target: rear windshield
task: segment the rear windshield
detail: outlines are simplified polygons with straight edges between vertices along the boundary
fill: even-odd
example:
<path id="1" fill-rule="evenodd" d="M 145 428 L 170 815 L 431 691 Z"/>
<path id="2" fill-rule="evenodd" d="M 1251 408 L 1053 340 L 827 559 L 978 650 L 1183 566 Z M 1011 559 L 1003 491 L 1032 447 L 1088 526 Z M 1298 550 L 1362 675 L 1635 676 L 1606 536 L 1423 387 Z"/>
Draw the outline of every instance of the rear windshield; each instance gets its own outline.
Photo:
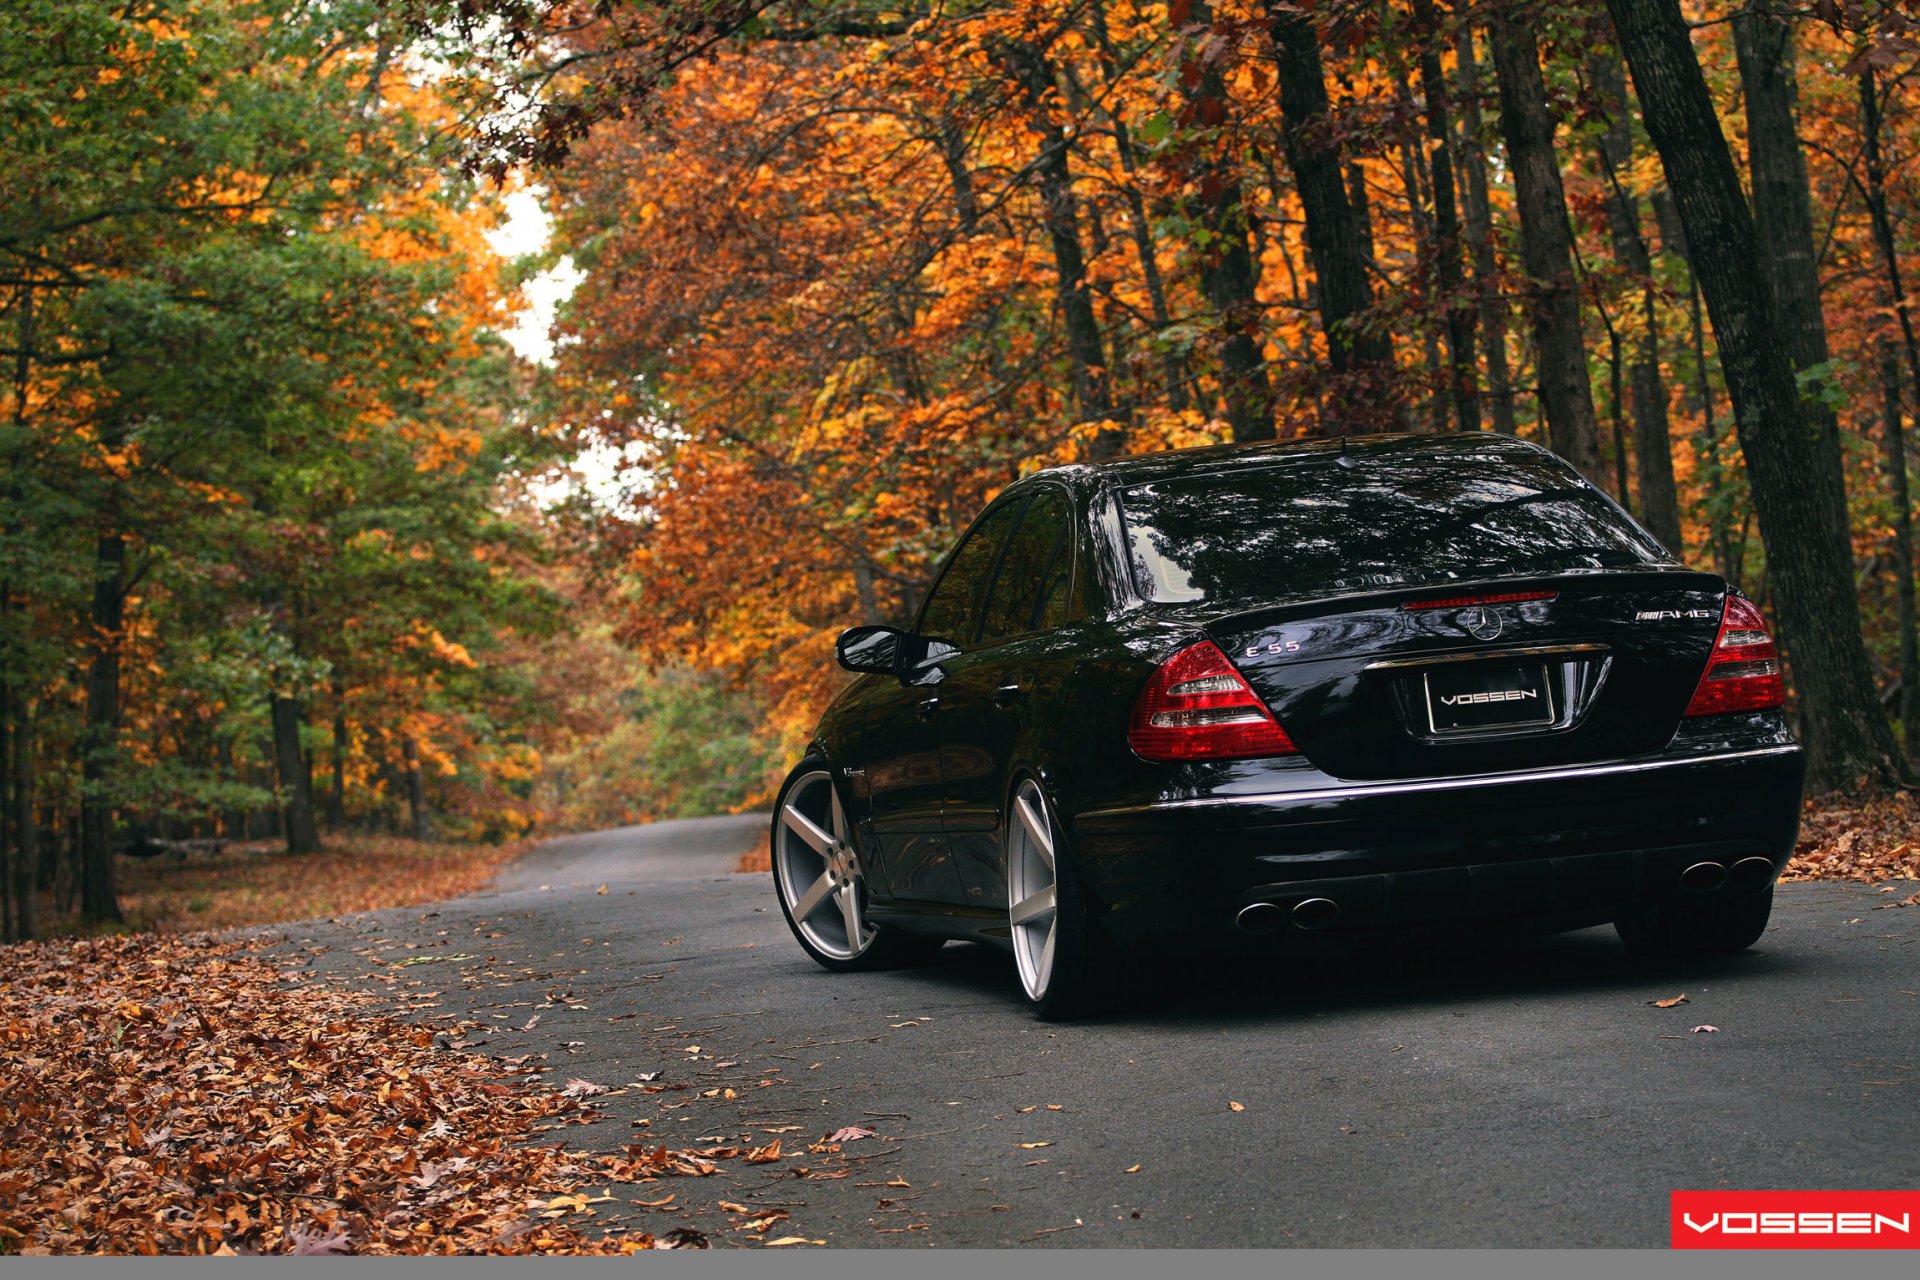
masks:
<path id="1" fill-rule="evenodd" d="M 1256 600 L 1565 570 L 1671 562 L 1661 548 L 1604 496 L 1555 459 L 1451 453 L 1444 457 L 1352 457 L 1347 465 L 1322 456 L 1125 488 L 1119 495 L 1137 590 L 1147 599 L 1162 602 Z"/>

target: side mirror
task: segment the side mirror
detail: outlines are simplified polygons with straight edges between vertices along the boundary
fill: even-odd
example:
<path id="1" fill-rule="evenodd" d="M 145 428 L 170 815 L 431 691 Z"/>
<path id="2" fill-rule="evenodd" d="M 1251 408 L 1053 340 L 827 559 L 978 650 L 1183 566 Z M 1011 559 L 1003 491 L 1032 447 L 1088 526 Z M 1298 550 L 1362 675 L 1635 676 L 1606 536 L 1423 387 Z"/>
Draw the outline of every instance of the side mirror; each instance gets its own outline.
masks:
<path id="1" fill-rule="evenodd" d="M 836 657 L 842 668 L 859 673 L 893 674 L 909 685 L 921 686 L 939 683 L 947 675 L 938 663 L 960 652 L 959 648 L 943 640 L 925 638 L 885 626 L 872 625 L 852 628 L 842 633 L 836 641 Z"/>
<path id="2" fill-rule="evenodd" d="M 909 638 L 895 628 L 876 625 L 854 627 L 844 632 L 836 640 L 836 658 L 843 668 L 858 673 L 895 674 L 899 669 L 902 641 Z"/>

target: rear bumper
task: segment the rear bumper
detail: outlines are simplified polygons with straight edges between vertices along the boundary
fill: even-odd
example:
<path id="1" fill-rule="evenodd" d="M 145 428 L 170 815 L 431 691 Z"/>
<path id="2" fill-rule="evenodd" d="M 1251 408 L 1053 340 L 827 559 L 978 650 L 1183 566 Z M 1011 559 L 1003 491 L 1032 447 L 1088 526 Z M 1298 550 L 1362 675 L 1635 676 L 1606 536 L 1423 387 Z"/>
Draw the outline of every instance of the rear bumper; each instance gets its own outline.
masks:
<path id="1" fill-rule="evenodd" d="M 1088 889 L 1116 941 L 1129 945 L 1233 931 L 1236 914 L 1257 901 L 1289 907 L 1316 896 L 1337 902 L 1340 926 L 1395 925 L 1489 918 L 1552 919 L 1567 927 L 1611 919 L 1626 904 L 1683 893 L 1680 872 L 1697 862 L 1766 858 L 1772 871 L 1761 877 L 1752 863 L 1742 873 L 1748 890 L 1772 882 L 1797 839 L 1804 761 L 1797 745 L 1771 744 L 1754 748 L 1523 772 L 1398 783 L 1338 783 L 1267 794 L 1197 797 L 1091 809 L 1074 818 L 1075 849 Z"/>

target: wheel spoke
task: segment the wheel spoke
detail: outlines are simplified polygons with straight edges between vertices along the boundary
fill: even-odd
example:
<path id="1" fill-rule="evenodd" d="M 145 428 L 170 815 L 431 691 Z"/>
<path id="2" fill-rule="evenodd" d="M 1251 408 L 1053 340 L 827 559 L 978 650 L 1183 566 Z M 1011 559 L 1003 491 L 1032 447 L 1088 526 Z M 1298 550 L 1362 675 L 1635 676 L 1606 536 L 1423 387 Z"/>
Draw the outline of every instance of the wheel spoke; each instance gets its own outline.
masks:
<path id="1" fill-rule="evenodd" d="M 1054 857 L 1053 842 L 1044 817 L 1036 810 L 1026 793 L 1016 797 L 1016 807 L 1022 825 L 1025 829 L 1036 851 L 1051 871 L 1054 867 Z"/>
<path id="2" fill-rule="evenodd" d="M 860 947 L 862 935 L 856 889 L 854 885 L 850 883 L 841 887 L 838 893 L 838 900 L 847 935 L 849 947 L 856 950 Z"/>
<path id="3" fill-rule="evenodd" d="M 1054 961 L 1057 921 L 1049 921 L 1045 942 L 1036 969 L 1036 976 L 1044 982 L 1050 984 L 1051 971 Z"/>
<path id="4" fill-rule="evenodd" d="M 1053 886 L 1049 886 L 1023 899 L 1012 907 L 1010 914 L 1011 924 L 1017 927 L 1044 921 L 1051 927 L 1051 921 L 1055 913 L 1055 891 Z"/>
<path id="5" fill-rule="evenodd" d="M 782 822 L 822 857 L 828 857 L 834 843 L 834 838 L 790 804 L 782 807 Z"/>
<path id="6" fill-rule="evenodd" d="M 834 838 L 838 843 L 845 844 L 848 838 L 848 826 L 844 810 L 839 797 L 837 788 L 829 787 L 831 803 L 831 822 Z"/>
<path id="7" fill-rule="evenodd" d="M 796 920 L 803 921 L 809 918 L 820 906 L 832 892 L 834 887 L 832 876 L 824 871 L 819 878 L 803 893 L 793 906 L 793 913 Z"/>

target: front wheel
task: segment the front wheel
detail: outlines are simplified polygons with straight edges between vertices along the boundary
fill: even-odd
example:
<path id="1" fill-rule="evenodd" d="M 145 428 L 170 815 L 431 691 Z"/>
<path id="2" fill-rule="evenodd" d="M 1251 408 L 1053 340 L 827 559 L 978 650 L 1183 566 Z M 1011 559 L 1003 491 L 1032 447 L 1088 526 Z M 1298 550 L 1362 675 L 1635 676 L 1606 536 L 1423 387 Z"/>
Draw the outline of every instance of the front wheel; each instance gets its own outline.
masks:
<path id="1" fill-rule="evenodd" d="M 1005 854 L 1010 926 L 1017 970 L 1028 1004 L 1045 1020 L 1063 1020 L 1098 1012 L 1113 1001 L 1115 966 L 1106 937 L 1091 916 L 1060 827 L 1041 787 L 1028 777 L 1015 788 L 1006 828 Z"/>
<path id="2" fill-rule="evenodd" d="M 1651 960 L 1726 955 L 1744 950 L 1756 943 L 1769 924 L 1774 888 L 1769 884 L 1765 889 L 1702 903 L 1671 901 L 1625 915 L 1615 922 L 1616 931 L 1631 953 Z"/>
<path id="3" fill-rule="evenodd" d="M 833 971 L 863 971 L 921 961 L 942 946 L 944 939 L 923 937 L 874 923 L 870 917 L 866 870 L 834 778 L 825 760 L 815 755 L 803 761 L 787 778 L 775 806 L 771 838 L 772 872 L 783 913 L 802 948 L 821 966 Z"/>

